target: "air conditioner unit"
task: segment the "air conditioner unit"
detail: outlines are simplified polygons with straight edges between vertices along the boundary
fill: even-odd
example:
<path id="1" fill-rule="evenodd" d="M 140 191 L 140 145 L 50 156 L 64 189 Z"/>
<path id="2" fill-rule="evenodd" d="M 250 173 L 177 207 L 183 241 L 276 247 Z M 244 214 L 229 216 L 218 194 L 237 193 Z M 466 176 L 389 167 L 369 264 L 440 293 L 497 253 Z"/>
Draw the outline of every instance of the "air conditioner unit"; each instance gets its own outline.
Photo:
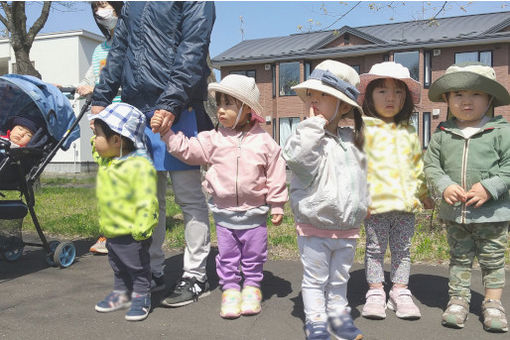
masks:
<path id="1" fill-rule="evenodd" d="M 272 116 L 268 115 L 269 116 L 265 116 L 265 118 L 266 124 L 270 124 L 272 120 Z"/>
<path id="2" fill-rule="evenodd" d="M 265 64 L 264 67 L 265 71 L 267 71 L 271 70 L 271 64 Z"/>
<path id="3" fill-rule="evenodd" d="M 432 112 L 432 116 L 435 117 L 439 117 L 440 113 L 440 109 L 433 109 Z"/>
<path id="4" fill-rule="evenodd" d="M 441 50 L 439 49 L 433 49 L 433 56 L 440 56 L 441 54 Z"/>

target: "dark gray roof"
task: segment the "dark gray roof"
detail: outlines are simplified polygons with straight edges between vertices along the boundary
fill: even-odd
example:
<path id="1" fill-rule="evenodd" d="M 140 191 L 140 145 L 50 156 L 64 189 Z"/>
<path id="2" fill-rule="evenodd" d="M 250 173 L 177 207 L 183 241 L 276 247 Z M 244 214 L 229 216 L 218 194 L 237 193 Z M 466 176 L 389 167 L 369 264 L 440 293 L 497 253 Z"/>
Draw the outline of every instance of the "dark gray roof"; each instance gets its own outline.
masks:
<path id="1" fill-rule="evenodd" d="M 217 67 L 227 64 L 233 65 L 237 62 L 242 63 L 253 61 L 290 59 L 302 56 L 319 55 L 332 51 L 344 52 L 360 50 L 366 50 L 370 47 L 374 50 L 392 47 L 405 47 L 410 45 L 427 44 L 450 41 L 456 41 L 485 38 L 497 36 L 510 36 L 510 31 L 503 34 L 496 32 L 510 25 L 510 12 L 480 14 L 436 19 L 432 22 L 425 20 L 356 27 L 345 26 L 338 30 L 322 31 L 294 34 L 287 36 L 249 40 L 243 41 L 213 58 L 213 65 Z M 369 41 L 367 45 L 353 45 L 324 49 L 327 44 L 333 41 L 346 32 Z"/>

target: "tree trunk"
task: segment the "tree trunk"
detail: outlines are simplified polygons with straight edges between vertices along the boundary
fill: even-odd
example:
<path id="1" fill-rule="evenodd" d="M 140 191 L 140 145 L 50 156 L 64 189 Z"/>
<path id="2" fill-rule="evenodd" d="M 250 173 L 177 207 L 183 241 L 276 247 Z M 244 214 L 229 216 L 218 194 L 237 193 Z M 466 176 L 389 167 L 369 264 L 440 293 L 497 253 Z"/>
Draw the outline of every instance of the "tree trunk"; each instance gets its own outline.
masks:
<path id="1" fill-rule="evenodd" d="M 41 75 L 35 68 L 30 60 L 29 53 L 29 52 L 24 49 L 17 49 L 16 51 L 15 49 L 16 67 L 13 73 L 31 75 L 41 79 Z"/>

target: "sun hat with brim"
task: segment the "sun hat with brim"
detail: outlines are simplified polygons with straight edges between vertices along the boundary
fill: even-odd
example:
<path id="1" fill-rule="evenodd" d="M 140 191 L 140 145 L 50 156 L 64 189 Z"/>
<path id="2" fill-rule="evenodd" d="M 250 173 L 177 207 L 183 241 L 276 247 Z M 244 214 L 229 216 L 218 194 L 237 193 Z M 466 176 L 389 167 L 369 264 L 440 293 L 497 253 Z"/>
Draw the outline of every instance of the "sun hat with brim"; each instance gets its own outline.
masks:
<path id="1" fill-rule="evenodd" d="M 359 94 L 357 87 L 360 81 L 358 73 L 349 65 L 333 60 L 326 60 L 317 65 L 306 81 L 292 87 L 302 101 L 306 101 L 306 91 L 310 89 L 326 93 L 354 107 L 345 116 L 352 118 L 353 110 L 357 109 L 362 114 L 362 110 L 360 106 L 357 102 L 357 98 Z"/>
<path id="2" fill-rule="evenodd" d="M 90 120 L 99 119 L 103 121 L 115 132 L 133 141 L 137 149 L 146 149 L 145 136 L 146 119 L 143 113 L 133 106 L 125 103 L 113 103 L 97 114 L 88 114 L 88 119 Z"/>
<path id="3" fill-rule="evenodd" d="M 497 82 L 495 72 L 493 68 L 478 62 L 467 62 L 465 63 L 455 64 L 448 67 L 444 74 L 431 84 L 428 94 L 429 98 L 432 102 L 444 102 L 443 94 L 453 91 L 467 90 L 478 91 L 486 93 L 493 97 L 492 103 L 494 107 L 506 105 L 510 104 L 510 95 L 504 86 Z"/>
<path id="4" fill-rule="evenodd" d="M 360 96 L 358 97 L 358 101 L 361 105 L 365 98 L 367 86 L 373 81 L 377 79 L 390 78 L 403 82 L 408 88 L 412 98 L 412 100 L 415 105 L 419 103 L 421 98 L 421 84 L 410 76 L 410 73 L 408 68 L 396 62 L 381 62 L 373 65 L 368 73 L 360 74 Z"/>
<path id="5" fill-rule="evenodd" d="M 242 75 L 234 74 L 230 74 L 225 77 L 218 83 L 210 83 L 208 86 L 208 91 L 212 94 L 216 92 L 224 93 L 233 97 L 239 100 L 243 103 L 251 108 L 252 119 L 260 122 L 264 122 L 262 110 L 263 111 L 262 107 L 259 101 L 260 97 L 260 92 L 253 78 Z"/>

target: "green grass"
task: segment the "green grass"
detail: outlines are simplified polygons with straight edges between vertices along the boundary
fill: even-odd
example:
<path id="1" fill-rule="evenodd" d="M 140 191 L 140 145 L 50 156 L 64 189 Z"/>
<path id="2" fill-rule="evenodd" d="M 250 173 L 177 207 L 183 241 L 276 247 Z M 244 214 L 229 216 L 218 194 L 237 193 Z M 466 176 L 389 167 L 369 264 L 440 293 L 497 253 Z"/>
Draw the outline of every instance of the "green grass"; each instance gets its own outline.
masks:
<path id="1" fill-rule="evenodd" d="M 41 187 L 36 193 L 36 203 L 35 210 L 45 233 L 73 238 L 94 238 L 99 236 L 99 229 L 97 216 L 95 192 L 95 178 L 90 176 L 68 177 L 46 177 L 41 178 Z M 412 242 L 411 255 L 413 263 L 427 262 L 440 263 L 448 263 L 448 246 L 446 238 L 446 230 L 436 218 L 430 219 L 431 211 L 417 214 L 415 232 Z M 274 226 L 268 221 L 268 242 L 270 259 L 299 259 L 294 222 L 289 204 L 285 204 L 285 218 L 280 226 Z M 175 200 L 170 184 L 167 191 L 167 232 L 165 245 L 170 248 L 180 249 L 185 246 L 183 216 Z M 362 226 L 355 257 L 356 262 L 362 263 L 364 259 L 365 233 Z M 24 230 L 33 231 L 34 227 L 31 219 L 28 215 L 24 221 Z M 212 245 L 216 245 L 216 235 L 213 220 L 210 216 L 211 234 Z M 17 197 L 17 192 L 4 192 L 9 200 Z M 510 264 L 510 241 L 506 253 L 506 262 Z M 390 256 L 389 249 L 386 256 Z"/>

